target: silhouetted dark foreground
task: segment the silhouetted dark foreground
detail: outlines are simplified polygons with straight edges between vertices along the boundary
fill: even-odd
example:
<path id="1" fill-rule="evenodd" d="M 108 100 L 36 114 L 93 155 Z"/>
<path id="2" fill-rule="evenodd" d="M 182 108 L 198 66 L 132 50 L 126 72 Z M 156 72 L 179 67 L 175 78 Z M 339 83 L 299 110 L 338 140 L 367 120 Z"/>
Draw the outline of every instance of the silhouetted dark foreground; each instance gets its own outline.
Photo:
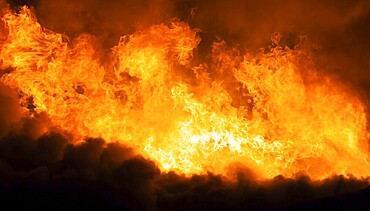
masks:
<path id="1" fill-rule="evenodd" d="M 293 179 L 278 177 L 268 181 L 256 182 L 247 171 L 236 172 L 236 182 L 230 182 L 217 175 L 195 175 L 189 178 L 173 173 L 161 173 L 153 162 L 133 153 L 130 149 L 118 144 L 105 144 L 103 140 L 97 139 L 88 139 L 79 145 L 68 144 L 67 136 L 55 132 L 37 139 L 32 139 L 33 131 L 27 129 L 42 127 L 43 117 L 38 117 L 32 120 L 28 119 L 21 120 L 22 127 L 18 129 L 17 134 L 11 133 L 2 138 L 0 142 L 0 201 L 3 206 L 15 208 L 83 208 L 137 210 L 242 210 L 249 208 L 257 209 L 314 208 L 364 208 L 369 206 L 370 190 L 366 181 L 353 178 L 345 178 L 341 176 L 334 176 L 321 182 L 314 182 L 303 175 Z M 7 121 L 1 119 L 2 124 Z"/>
<path id="2" fill-rule="evenodd" d="M 17 208 L 72 209 L 80 208 L 129 210 L 197 210 L 300 209 L 314 210 L 319 209 L 361 209 L 365 210 L 370 208 L 370 189 L 367 179 L 346 178 L 342 176 L 334 176 L 320 182 L 315 182 L 302 175 L 292 179 L 277 177 L 269 181 L 257 182 L 247 170 L 241 170 L 234 173 L 237 181 L 231 182 L 218 175 L 195 175 L 189 178 L 173 173 L 162 173 L 153 162 L 138 155 L 131 149 L 119 144 L 107 144 L 101 139 L 87 139 L 79 145 L 70 144 L 70 135 L 48 126 L 49 118 L 45 115 L 36 115 L 31 119 L 22 117 L 16 92 L 0 84 L 0 205 L 10 210 Z M 205 1 L 188 0 L 166 1 L 155 0 L 137 1 L 113 1 L 102 5 L 101 1 L 85 0 L 75 4 L 73 0 L 61 1 L 52 1 L 41 0 L 29 2 L 25 1 L 8 1 L 14 7 L 27 3 L 36 7 L 36 12 L 41 22 L 54 30 L 64 32 L 71 36 L 84 32 L 92 33 L 99 38 L 104 46 L 109 47 L 123 34 L 131 33 L 135 29 L 174 17 L 179 17 L 195 27 L 203 29 L 202 36 L 210 36 L 219 35 L 230 42 L 237 42 L 243 37 L 241 44 L 252 49 L 263 44 L 264 36 L 272 31 L 305 31 L 312 38 L 322 45 L 322 66 L 326 65 L 328 71 L 344 79 L 364 93 L 364 100 L 369 99 L 370 75 L 369 29 L 370 21 L 369 4 L 365 1 L 309 1 L 303 5 L 290 1 L 282 4 L 272 0 L 257 1 Z M 47 135 L 41 135 L 46 129 L 51 132 Z M 116 9 L 119 4 L 124 10 Z"/>

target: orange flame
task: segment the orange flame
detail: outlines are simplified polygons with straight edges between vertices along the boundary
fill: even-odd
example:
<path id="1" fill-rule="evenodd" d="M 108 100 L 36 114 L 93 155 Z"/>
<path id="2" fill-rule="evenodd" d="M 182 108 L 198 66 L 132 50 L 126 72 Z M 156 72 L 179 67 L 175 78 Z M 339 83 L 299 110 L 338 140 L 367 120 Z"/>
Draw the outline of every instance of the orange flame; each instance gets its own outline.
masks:
<path id="1" fill-rule="evenodd" d="M 169 25 L 159 24 L 132 35 L 123 36 L 109 54 L 111 59 L 107 62 L 102 62 L 97 42 L 92 35 L 84 34 L 71 41 L 65 36 L 42 28 L 31 11 L 24 6 L 18 15 L 5 10 L 3 18 L 5 25 L 1 30 L 1 69 L 14 68 L 12 72 L 3 74 L 1 82 L 18 90 L 26 96 L 33 98 L 34 112 L 48 114 L 54 125 L 72 134 L 77 141 L 87 137 L 101 137 L 107 141 L 127 144 L 148 158 L 155 160 L 162 171 L 173 171 L 188 175 L 209 172 L 226 175 L 234 164 L 246 166 L 260 179 L 271 178 L 278 175 L 290 177 L 300 173 L 306 174 L 313 179 L 321 179 L 336 174 L 353 175 L 357 177 L 370 177 L 369 153 L 367 144 L 366 115 L 363 103 L 341 84 L 319 74 L 309 65 L 310 61 L 301 61 L 304 50 L 272 49 L 270 53 L 243 54 L 236 49 L 230 48 L 222 41 L 213 44 L 211 62 L 197 65 L 192 60 L 193 52 L 201 41 L 196 30 L 192 29 L 185 23 L 175 20 Z"/>

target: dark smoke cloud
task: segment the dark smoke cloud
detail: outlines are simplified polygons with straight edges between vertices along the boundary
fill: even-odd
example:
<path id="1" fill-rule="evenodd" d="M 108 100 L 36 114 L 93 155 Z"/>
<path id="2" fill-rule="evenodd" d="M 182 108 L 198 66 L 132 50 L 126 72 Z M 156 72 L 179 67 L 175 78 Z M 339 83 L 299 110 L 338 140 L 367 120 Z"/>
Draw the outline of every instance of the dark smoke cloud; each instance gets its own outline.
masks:
<path id="1" fill-rule="evenodd" d="M 96 35 L 103 43 L 103 46 L 110 47 L 117 44 L 119 37 L 123 35 L 132 33 L 136 30 L 147 27 L 151 25 L 164 22 L 174 16 L 172 7 L 173 7 L 172 1 L 156 0 L 112 0 L 108 1 L 86 0 L 75 1 L 71 0 L 57 1 L 59 0 L 39 0 L 36 4 L 36 11 L 39 19 L 42 24 L 47 27 L 58 32 L 67 34 L 73 36 L 83 33 L 88 33 Z"/>
<path id="2" fill-rule="evenodd" d="M 280 176 L 268 181 L 258 183 L 247 170 L 235 170 L 236 181 L 231 182 L 218 175 L 195 175 L 189 178 L 173 173 L 162 173 L 154 162 L 135 154 L 134 150 L 116 143 L 107 143 L 103 140 L 89 137 L 79 145 L 70 144 L 70 135 L 50 126 L 48 117 L 44 114 L 26 118 L 18 101 L 18 93 L 0 84 L 0 204 L 14 208 L 75 208 L 79 206 L 83 208 L 133 210 L 222 210 L 271 209 L 369 208 L 370 192 L 366 179 L 345 178 L 341 176 L 334 176 L 322 182 L 315 182 L 302 175 L 290 180 Z M 270 34 L 278 30 L 286 37 L 285 44 L 290 47 L 294 46 L 289 40 L 297 34 L 303 33 L 320 46 L 318 69 L 337 75 L 349 81 L 354 86 L 370 92 L 370 41 L 370 9 L 369 2 L 365 0 L 349 1 L 310 0 L 305 2 L 268 0 L 255 1 L 203 0 L 147 0 L 137 1 L 133 0 L 111 1 L 85 0 L 78 1 L 68 0 L 40 0 L 36 1 L 8 0 L 12 7 L 27 4 L 35 7 L 38 18 L 44 27 L 67 34 L 72 37 L 85 32 L 94 34 L 106 49 L 117 43 L 119 36 L 131 33 L 156 23 L 169 21 L 170 18 L 177 17 L 200 29 L 203 40 L 199 48 L 208 48 L 211 42 L 220 37 L 232 45 L 239 43 L 242 47 L 252 50 L 270 44 Z M 0 7 L 4 7 L 4 3 L 0 0 Z"/>
<path id="3" fill-rule="evenodd" d="M 292 0 L 282 2 L 277 0 L 262 0 L 258 1 L 250 0 L 117 0 L 106 1 L 90 0 L 75 1 L 71 0 L 36 0 L 32 1 L 16 0 L 7 0 L 13 5 L 21 5 L 26 4 L 34 6 L 39 20 L 44 27 L 66 34 L 72 37 L 82 33 L 90 33 L 98 36 L 104 48 L 109 48 L 117 44 L 120 35 L 128 34 L 157 23 L 168 22 L 172 18 L 176 17 L 187 22 L 193 27 L 201 29 L 201 34 L 203 41 L 201 45 L 208 49 L 210 44 L 218 37 L 227 40 L 230 44 L 240 45 L 244 48 L 251 50 L 263 47 L 270 43 L 270 35 L 275 32 L 281 32 L 284 36 L 286 44 L 290 47 L 294 47 L 294 38 L 299 34 L 304 34 L 314 43 L 320 46 L 320 65 L 319 70 L 336 75 L 348 81 L 354 85 L 367 88 L 370 80 L 370 43 L 367 39 L 370 35 L 370 2 L 366 0 L 309 0 L 304 2 Z"/>
<path id="4" fill-rule="evenodd" d="M 0 84 L 0 113 L 1 111 L 0 120 L 0 138 L 1 138 L 8 134 L 11 130 L 16 129 L 21 121 L 21 109 L 19 105 L 17 93 L 9 88 L 4 86 L 5 85 Z"/>
<path id="5" fill-rule="evenodd" d="M 69 0 L 39 0 L 34 2 L 39 20 L 46 27 L 73 36 L 87 32 L 95 35 L 100 39 L 103 46 L 108 48 L 116 44 L 121 35 L 128 34 L 157 23 L 168 22 L 171 18 L 176 17 L 187 22 L 193 27 L 201 29 L 202 42 L 200 46 L 200 52 L 206 49 L 204 54 L 207 55 L 210 44 L 218 37 L 233 45 L 239 45 L 252 51 L 258 48 L 263 47 L 270 43 L 270 37 L 273 32 L 281 32 L 284 36 L 285 42 L 289 47 L 293 47 L 295 38 L 299 34 L 305 34 L 311 42 L 320 46 L 318 71 L 337 76 L 356 88 L 369 92 L 370 82 L 370 43 L 368 39 L 370 35 L 370 2 L 366 0 L 356 0 L 352 1 L 342 0 L 337 1 L 331 0 L 310 0 L 303 2 L 292 0 L 282 2 L 277 0 L 263 0 L 259 1 L 247 0 L 174 0 L 120 0 L 108 1 L 86 0 L 79 1 Z"/>
<path id="6" fill-rule="evenodd" d="M 292 0 L 284 1 L 272 0 L 250 1 L 204 0 L 206 1 L 193 1 L 196 9 L 194 17 L 192 20 L 194 25 L 198 27 L 208 34 L 217 34 L 230 43 L 237 43 L 250 50 L 266 46 L 270 41 L 270 37 L 273 32 L 279 32 L 283 34 L 286 43 L 289 47 L 293 47 L 295 42 L 291 42 L 297 34 L 304 34 L 312 43 L 319 45 L 317 70 L 328 74 L 332 74 L 347 82 L 356 88 L 364 89 L 366 92 L 370 92 L 370 42 L 368 38 L 370 37 L 370 2 L 366 0 L 359 0 L 351 1 L 341 0 L 337 1 L 331 0 L 320 0 L 296 1 Z"/>
<path id="7" fill-rule="evenodd" d="M 36 139 L 22 135 L 11 134 L 0 140 L 0 202 L 15 208 L 30 207 L 52 207 L 59 203 L 58 207 L 71 208 L 76 206 L 102 208 L 141 210 L 242 210 L 250 208 L 254 209 L 302 207 L 302 204 L 315 207 L 328 200 L 336 203 L 325 203 L 332 206 L 339 201 L 349 199 L 346 203 L 365 203 L 365 198 L 370 196 L 366 188 L 368 184 L 366 180 L 336 176 L 321 182 L 314 182 L 304 175 L 289 179 L 279 176 L 269 181 L 259 182 L 250 177 L 248 173 L 236 172 L 236 181 L 231 182 L 218 175 L 195 175 L 189 178 L 173 173 L 161 173 L 153 162 L 133 153 L 131 149 L 118 144 L 106 144 L 102 139 L 88 139 L 78 145 L 70 145 L 65 135 L 58 133 L 52 133 Z M 357 192 L 362 198 L 353 198 L 351 192 L 361 190 L 365 193 Z M 27 201 L 26 205 L 18 202 Z"/>

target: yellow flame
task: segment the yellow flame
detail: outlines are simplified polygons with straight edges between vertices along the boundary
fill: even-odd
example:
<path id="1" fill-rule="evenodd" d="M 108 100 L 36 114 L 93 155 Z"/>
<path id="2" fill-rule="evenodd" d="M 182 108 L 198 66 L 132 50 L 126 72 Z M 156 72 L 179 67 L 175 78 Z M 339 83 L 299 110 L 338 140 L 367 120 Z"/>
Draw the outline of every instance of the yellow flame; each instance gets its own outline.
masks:
<path id="1" fill-rule="evenodd" d="M 370 176 L 369 154 L 367 145 L 366 114 L 362 102 L 341 84 L 319 74 L 308 65 L 302 71 L 301 58 L 305 51 L 276 48 L 269 53 L 243 54 L 236 49 L 230 48 L 222 41 L 213 44 L 210 62 L 197 65 L 192 60 L 193 52 L 201 41 L 196 31 L 183 22 L 174 20 L 171 24 L 159 24 L 131 35 L 123 36 L 110 53 L 111 60 L 102 62 L 95 39 L 92 35 L 84 34 L 71 41 L 65 36 L 42 28 L 31 11 L 24 6 L 18 15 L 6 10 L 2 19 L 6 27 L 0 31 L 6 39 L 1 42 L 0 67 L 15 69 L 1 77 L 1 82 L 33 98 L 34 112 L 46 112 L 54 125 L 74 135 L 76 142 L 86 137 L 102 137 L 107 141 L 127 144 L 148 158 L 155 160 L 163 171 L 173 171 L 188 175 L 209 172 L 227 175 L 229 167 L 235 164 L 247 166 L 259 178 L 269 178 L 279 175 L 290 177 L 302 172 L 314 179 L 321 179 L 336 174 L 353 175 L 357 177 Z"/>

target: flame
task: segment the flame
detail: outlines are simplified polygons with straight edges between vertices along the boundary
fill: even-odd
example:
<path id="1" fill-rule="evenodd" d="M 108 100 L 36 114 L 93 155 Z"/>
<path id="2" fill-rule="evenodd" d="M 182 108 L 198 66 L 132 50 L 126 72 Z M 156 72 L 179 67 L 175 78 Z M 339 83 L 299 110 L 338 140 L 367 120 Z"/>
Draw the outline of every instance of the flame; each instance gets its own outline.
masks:
<path id="1" fill-rule="evenodd" d="M 352 175 L 359 177 L 370 176 L 367 123 L 364 104 L 349 89 L 327 76 L 321 76 L 304 56 L 305 50 L 291 50 L 277 47 L 268 52 L 249 54 L 227 46 L 223 40 L 213 44 L 210 61 L 198 64 L 192 59 L 200 40 L 198 30 L 190 28 L 188 24 L 174 19 L 170 24 L 159 24 L 130 35 L 122 36 L 117 46 L 112 48 L 106 62 L 102 57 L 98 42 L 92 35 L 83 34 L 72 40 L 64 35 L 42 28 L 31 11 L 24 6 L 18 15 L 9 10 L 3 10 L 0 49 L 1 70 L 9 69 L 1 78 L 1 82 L 21 92 L 20 104 L 32 97 L 34 106 L 28 109 L 31 116 L 35 113 L 47 113 L 54 125 L 73 135 L 76 143 L 86 137 L 100 137 L 109 142 L 119 142 L 130 146 L 146 157 L 156 161 L 162 171 L 173 171 L 187 175 L 209 172 L 227 175 L 233 165 L 243 165 L 253 171 L 257 178 L 264 179 L 280 175 L 293 178 L 296 174 L 305 174 L 314 179 L 322 179 L 335 174 Z"/>

